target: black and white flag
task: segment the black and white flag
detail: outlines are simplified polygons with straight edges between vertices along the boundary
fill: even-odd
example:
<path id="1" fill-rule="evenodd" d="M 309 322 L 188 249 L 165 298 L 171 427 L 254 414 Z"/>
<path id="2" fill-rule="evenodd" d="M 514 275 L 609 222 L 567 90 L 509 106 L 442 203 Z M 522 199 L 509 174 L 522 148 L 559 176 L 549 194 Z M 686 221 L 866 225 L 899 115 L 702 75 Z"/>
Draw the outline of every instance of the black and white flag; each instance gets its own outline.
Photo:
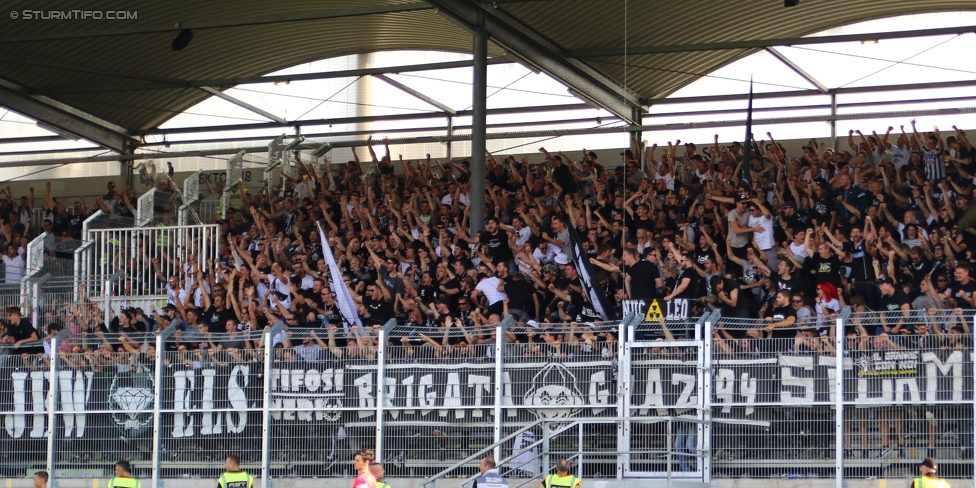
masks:
<path id="1" fill-rule="evenodd" d="M 607 300 L 603 289 L 598 282 L 594 282 L 594 274 L 589 262 L 586 251 L 582 247 L 582 241 L 576 230 L 573 226 L 567 226 L 570 233 L 570 237 L 572 245 L 572 259 L 582 282 L 584 295 L 590 303 L 594 311 L 600 315 L 605 320 L 609 320 Z"/>
<path id="2" fill-rule="evenodd" d="M 355 325 L 360 336 L 364 337 L 365 333 L 353 299 L 344 283 L 342 279 L 342 273 L 336 261 L 328 241 L 328 235 L 323 228 L 320 222 L 316 222 L 322 246 L 323 256 L 329 268 L 331 279 L 330 285 L 341 315 L 343 319 L 344 328 L 347 335 L 352 334 L 348 327 Z"/>

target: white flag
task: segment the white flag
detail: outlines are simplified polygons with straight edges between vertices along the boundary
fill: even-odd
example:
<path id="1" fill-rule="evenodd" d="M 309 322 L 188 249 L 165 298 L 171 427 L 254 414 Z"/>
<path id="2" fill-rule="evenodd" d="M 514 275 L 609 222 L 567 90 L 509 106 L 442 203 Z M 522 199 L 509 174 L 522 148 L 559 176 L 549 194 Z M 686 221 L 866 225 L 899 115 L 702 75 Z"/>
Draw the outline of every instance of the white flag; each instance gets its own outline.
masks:
<path id="1" fill-rule="evenodd" d="M 342 274 L 334 257 L 328 242 L 327 234 L 320 223 L 316 223 L 318 229 L 322 245 L 324 258 L 329 268 L 331 280 L 330 287 L 335 298 L 341 315 L 343 319 L 343 325 L 347 336 L 351 336 L 350 325 L 355 325 L 361 338 L 366 336 L 355 305 L 355 303 L 342 279 Z"/>

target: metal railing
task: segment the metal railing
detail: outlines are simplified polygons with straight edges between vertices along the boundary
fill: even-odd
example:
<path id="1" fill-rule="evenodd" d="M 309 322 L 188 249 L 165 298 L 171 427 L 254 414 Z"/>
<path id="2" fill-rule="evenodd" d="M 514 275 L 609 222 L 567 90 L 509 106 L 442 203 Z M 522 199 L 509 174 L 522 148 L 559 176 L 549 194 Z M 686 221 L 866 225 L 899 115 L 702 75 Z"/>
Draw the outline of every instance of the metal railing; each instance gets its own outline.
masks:
<path id="1" fill-rule="evenodd" d="M 203 269 L 211 269 L 220 256 L 219 251 L 220 241 L 219 226 L 212 225 L 199 225 L 137 228 L 88 229 L 86 238 L 91 244 L 84 247 L 81 258 L 85 264 L 79 265 L 87 271 L 88 276 L 109 276 L 118 272 L 122 272 L 122 284 L 114 293 L 121 296 L 146 298 L 165 297 L 172 291 L 167 282 L 171 275 L 181 276 L 190 269 L 192 263 Z M 89 299 L 97 300 L 104 296 L 106 290 L 99 285 L 89 288 Z"/>
<path id="2" fill-rule="evenodd" d="M 657 329 L 690 331 L 684 338 L 637 334 L 655 327 L 632 316 L 621 322 L 589 324 L 521 324 L 508 319 L 499 324 L 442 327 L 391 323 L 346 336 L 341 326 L 216 333 L 204 325 L 149 333 L 105 317 L 95 302 L 75 307 L 71 290 L 51 281 L 39 284 L 38 326 L 48 342 L 0 350 L 0 412 L 7 428 L 0 430 L 0 470 L 22 477 L 42 461 L 68 477 L 105 476 L 119 457 L 141 462 L 139 475 L 158 479 L 217 474 L 227 453 L 244 453 L 244 467 L 267 478 L 348 476 L 347 461 L 358 448 L 373 447 L 391 477 L 429 478 L 444 473 L 474 475 L 474 459 L 489 452 L 524 479 L 547 473 L 553 457 L 572 457 L 582 477 L 611 479 L 652 478 L 708 482 L 717 478 L 811 477 L 845 479 L 907 476 L 926 455 L 939 459 L 941 476 L 964 479 L 973 476 L 973 311 L 863 313 L 805 322 L 767 338 L 769 322 L 706 316 L 699 320 L 665 321 Z M 101 324 L 122 331 L 105 334 Z"/>

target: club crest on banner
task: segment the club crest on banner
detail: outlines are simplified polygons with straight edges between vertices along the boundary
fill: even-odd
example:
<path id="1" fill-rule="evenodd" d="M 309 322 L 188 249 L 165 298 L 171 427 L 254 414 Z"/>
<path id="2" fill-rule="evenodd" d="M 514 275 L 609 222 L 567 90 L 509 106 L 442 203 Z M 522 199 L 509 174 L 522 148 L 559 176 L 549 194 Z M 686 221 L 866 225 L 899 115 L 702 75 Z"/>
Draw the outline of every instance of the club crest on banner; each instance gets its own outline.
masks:
<path id="1" fill-rule="evenodd" d="M 154 400 L 154 381 L 151 375 L 144 371 L 132 374 L 124 373 L 117 373 L 112 381 L 108 397 L 108 408 L 113 411 L 112 418 L 117 427 L 128 437 L 133 437 L 142 434 L 152 423 L 152 412 Z"/>
<path id="2" fill-rule="evenodd" d="M 568 419 L 579 414 L 581 408 L 585 403 L 583 396 L 577 386 L 577 380 L 574 374 L 564 365 L 557 363 L 549 363 L 534 376 L 530 387 L 523 397 L 525 407 L 543 407 L 531 411 L 538 419 Z"/>

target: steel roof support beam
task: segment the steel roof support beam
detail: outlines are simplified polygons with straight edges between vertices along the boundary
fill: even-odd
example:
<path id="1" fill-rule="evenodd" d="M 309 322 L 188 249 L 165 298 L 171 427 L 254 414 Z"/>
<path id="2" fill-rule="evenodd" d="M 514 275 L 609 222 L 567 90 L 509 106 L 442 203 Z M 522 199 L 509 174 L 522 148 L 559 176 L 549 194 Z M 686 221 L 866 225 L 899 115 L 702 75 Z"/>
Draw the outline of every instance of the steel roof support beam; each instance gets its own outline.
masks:
<path id="1" fill-rule="evenodd" d="M 957 27 L 856 34 L 808 37 L 779 38 L 692 44 L 644 46 L 627 46 L 627 55 L 652 54 L 747 49 L 759 49 L 775 46 L 788 46 L 862 41 L 873 40 L 895 39 L 967 34 L 976 31 L 976 26 L 963 26 Z M 568 54 L 575 58 L 581 58 L 615 56 L 623 56 L 625 51 L 621 48 L 597 48 L 574 51 Z"/>
<path id="2" fill-rule="evenodd" d="M 229 131 L 259 129 L 270 129 L 282 127 L 298 127 L 324 125 L 355 124 L 374 122 L 413 120 L 418 120 L 435 118 L 440 119 L 446 115 L 441 112 L 425 112 L 413 114 L 399 114 L 379 116 L 368 116 L 292 121 L 283 124 L 275 122 L 210 126 L 164 129 L 134 130 L 133 134 L 141 135 L 195 133 L 218 131 Z M 497 115 L 551 112 L 591 109 L 595 108 L 581 103 L 560 105 L 490 109 L 486 110 L 488 115 Z M 460 117 L 473 116 L 473 110 L 461 110 L 455 114 Z"/>
<path id="3" fill-rule="evenodd" d="M 0 105 L 31 119 L 78 137 L 85 139 L 108 149 L 121 153 L 131 149 L 135 146 L 136 140 L 127 135 L 100 124 L 74 113 L 35 97 L 25 95 L 4 86 L 0 86 Z"/>
<path id="4" fill-rule="evenodd" d="M 504 139 L 570 136 L 574 135 L 627 133 L 680 130 L 694 128 L 741 127 L 745 125 L 745 120 L 729 120 L 723 121 L 646 125 L 640 126 L 634 125 L 611 127 L 598 127 L 575 129 L 551 129 L 545 130 L 491 133 L 486 133 L 486 139 Z M 101 156 L 84 159 L 70 158 L 0 162 L 0 168 L 28 166 L 44 166 L 111 161 L 157 159 L 164 157 L 171 158 L 194 157 L 234 154 L 242 150 L 246 153 L 267 153 L 267 145 L 252 147 L 174 152 L 168 153 L 127 154 L 111 156 Z M 976 114 L 976 106 L 955 108 L 840 114 L 834 117 L 823 115 L 754 119 L 753 124 L 788 124 L 837 120 L 855 120 L 969 114 Z M 423 136 L 389 139 L 390 144 L 424 144 L 471 140 L 471 134 L 457 134 L 452 136 Z M 367 145 L 365 140 L 330 141 L 333 148 L 363 147 Z M 295 150 L 310 150 L 318 147 L 319 143 L 298 145 Z"/>
<path id="5" fill-rule="evenodd" d="M 390 78 L 384 74 L 374 74 L 373 77 L 382 81 L 428 104 L 437 108 L 446 113 L 452 115 L 456 115 L 456 110 L 448 106 L 437 101 L 432 98 L 397 81 Z"/>
<path id="6" fill-rule="evenodd" d="M 389 73 L 401 73 L 472 67 L 473 60 L 443 62 L 413 65 L 384 67 L 298 74 L 193 80 L 170 82 L 160 80 L 128 85 L 56 85 L 35 87 L 26 92 L 32 94 L 50 94 L 158 90 L 170 88 L 232 86 L 248 84 L 260 84 L 355 77 Z M 507 57 L 496 57 L 488 60 L 488 65 L 513 63 L 515 61 Z M 76 68 L 61 66 L 62 69 L 76 70 Z M 6 59 L 0 57 L 0 61 L 17 62 Z"/>
<path id="7" fill-rule="evenodd" d="M 937 82 L 926 83 L 891 85 L 881 85 L 858 87 L 848 87 L 829 89 L 827 93 L 835 93 L 839 95 L 850 94 L 887 92 L 971 87 L 976 86 L 976 80 L 967 80 L 963 81 Z M 661 98 L 648 100 L 651 105 L 694 103 L 747 100 L 749 94 L 726 95 Z M 794 90 L 790 91 L 759 93 L 754 93 L 754 99 L 771 99 L 826 95 L 816 90 Z"/>
<path id="8" fill-rule="evenodd" d="M 233 97 L 211 87 L 201 87 L 202 90 L 224 100 L 268 119 L 283 124 L 288 122 L 285 119 L 277 116 L 248 103 Z"/>
<path id="9" fill-rule="evenodd" d="M 828 88 L 800 67 L 785 55 L 773 47 L 768 47 L 764 49 L 775 57 L 797 74 L 816 87 L 820 92 L 825 94 L 828 92 Z"/>
<path id="10" fill-rule="evenodd" d="M 606 109 L 627 122 L 634 123 L 633 109 L 641 109 L 641 102 L 638 96 L 620 86 L 613 80 L 582 62 L 568 58 L 566 50 L 500 10 L 480 5 L 467 0 L 427 0 L 435 5 L 440 13 L 472 32 L 476 30 L 479 23 L 479 15 L 484 15 L 484 29 L 492 40 L 528 65 L 557 79 L 571 89 L 574 94 Z"/>

